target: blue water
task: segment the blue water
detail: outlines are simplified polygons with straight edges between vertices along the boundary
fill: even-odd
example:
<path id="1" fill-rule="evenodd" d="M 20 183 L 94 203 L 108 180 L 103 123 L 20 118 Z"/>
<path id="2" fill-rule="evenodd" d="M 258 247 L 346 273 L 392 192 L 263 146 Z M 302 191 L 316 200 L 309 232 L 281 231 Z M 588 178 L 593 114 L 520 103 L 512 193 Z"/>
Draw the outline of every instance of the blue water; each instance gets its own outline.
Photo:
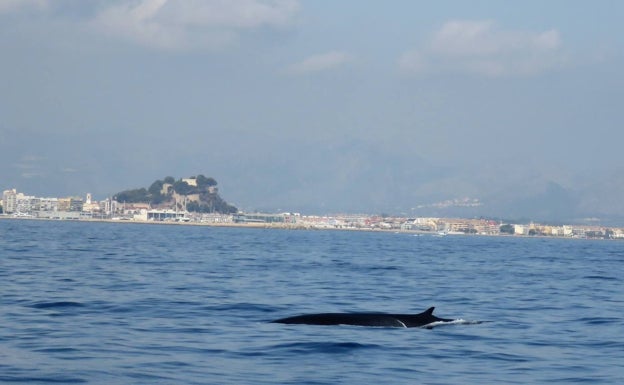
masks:
<path id="1" fill-rule="evenodd" d="M 281 230 L 103 223 L 0 220 L 0 383 L 177 384 L 349 384 L 387 383 L 398 384 L 574 383 L 615 384 L 624 382 L 624 242 L 533 238 L 458 236 L 436 237 L 397 233 Z M 444 325 L 431 330 L 348 326 L 286 325 L 266 322 L 273 319 L 310 312 L 377 311 L 401 313 L 422 311 L 436 305 L 435 315 L 485 323 Z"/>

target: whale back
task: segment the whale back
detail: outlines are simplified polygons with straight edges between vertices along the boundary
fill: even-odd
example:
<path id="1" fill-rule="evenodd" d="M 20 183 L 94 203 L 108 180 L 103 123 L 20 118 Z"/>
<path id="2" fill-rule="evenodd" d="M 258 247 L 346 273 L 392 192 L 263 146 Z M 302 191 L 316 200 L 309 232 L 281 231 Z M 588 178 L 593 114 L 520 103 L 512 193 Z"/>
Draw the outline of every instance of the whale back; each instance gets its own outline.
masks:
<path id="1" fill-rule="evenodd" d="M 448 319 L 438 317 L 433 314 L 435 307 L 430 307 L 430 308 L 421 313 L 413 315 L 398 315 L 396 317 L 406 324 L 407 327 L 419 327 L 431 324 L 435 322 L 449 322 L 454 320 Z"/>
<path id="2" fill-rule="evenodd" d="M 417 314 L 398 314 L 376 313 L 322 313 L 302 315 L 284 318 L 272 321 L 273 323 L 294 324 L 329 325 L 348 325 L 367 326 L 390 327 L 421 327 L 435 322 L 444 321 L 452 321 L 449 319 L 444 319 L 433 315 L 434 306 L 421 313 Z"/>
<path id="3" fill-rule="evenodd" d="M 303 315 L 285 318 L 272 321 L 276 323 L 293 324 L 333 325 L 348 325 L 371 326 L 402 327 L 407 326 L 391 314 L 379 313 L 319 313 L 313 314 Z"/>

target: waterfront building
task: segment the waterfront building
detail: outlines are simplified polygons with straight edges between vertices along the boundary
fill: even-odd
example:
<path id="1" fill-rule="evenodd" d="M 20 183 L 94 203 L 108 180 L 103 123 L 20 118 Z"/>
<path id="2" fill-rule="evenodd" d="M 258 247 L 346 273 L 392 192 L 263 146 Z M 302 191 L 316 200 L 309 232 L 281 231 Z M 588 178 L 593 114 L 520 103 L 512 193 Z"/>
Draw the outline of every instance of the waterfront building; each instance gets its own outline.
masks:
<path id="1" fill-rule="evenodd" d="M 33 211 L 38 211 L 40 206 L 39 202 L 39 198 L 32 196 L 27 196 L 19 192 L 16 196 L 16 205 L 14 213 L 20 216 L 25 216 L 32 215 Z"/>
<path id="2" fill-rule="evenodd" d="M 25 195 L 16 191 L 16 189 L 12 189 L 10 190 L 4 190 L 2 198 L 2 204 L 5 214 L 13 214 L 19 216 L 30 216 L 39 211 L 48 211 L 52 212 L 58 210 L 58 198 L 44 198 Z"/>
<path id="3" fill-rule="evenodd" d="M 100 202 L 100 211 L 109 217 L 113 215 L 117 208 L 117 202 L 109 198 L 106 198 L 106 199 Z"/>
<path id="4" fill-rule="evenodd" d="M 3 212 L 6 214 L 10 214 L 15 212 L 17 207 L 17 193 L 16 189 L 10 189 L 3 192 L 2 200 Z"/>
<path id="5" fill-rule="evenodd" d="M 188 213 L 185 211 L 177 211 L 168 209 L 166 210 L 158 210 L 154 209 L 150 210 L 143 209 L 133 215 L 133 219 L 137 220 L 148 221 L 188 221 Z"/>
<path id="6" fill-rule="evenodd" d="M 282 214 L 270 214 L 254 213 L 252 214 L 238 213 L 233 215 L 233 219 L 234 223 L 295 223 L 296 219 L 295 216 L 288 215 Z"/>
<path id="7" fill-rule="evenodd" d="M 413 230 L 428 231 L 435 231 L 437 228 L 437 218 L 432 218 L 418 217 L 420 218 L 415 218 L 412 223 L 411 229 Z"/>
<path id="8" fill-rule="evenodd" d="M 88 216 L 83 216 L 81 212 L 73 211 L 46 211 L 42 210 L 40 211 L 34 211 L 32 216 L 36 218 L 43 219 L 69 220 L 73 220 L 88 219 Z"/>
<path id="9" fill-rule="evenodd" d="M 40 198 L 39 203 L 39 210 L 42 211 L 46 211 L 53 212 L 58 211 L 58 198 Z"/>
<path id="10" fill-rule="evenodd" d="M 73 197 L 67 197 L 65 198 L 58 198 L 58 211 L 82 211 L 84 203 L 83 198 Z"/>
<path id="11" fill-rule="evenodd" d="M 102 212 L 102 208 L 100 204 L 96 201 L 92 201 L 92 196 L 89 192 L 88 194 L 87 192 L 85 201 L 82 207 L 82 211 L 84 212 L 93 214 L 94 213 L 98 213 Z"/>
<path id="12" fill-rule="evenodd" d="M 199 214 L 199 222 L 204 223 L 232 223 L 233 221 L 233 216 L 230 214 L 208 213 L 201 213 L 203 214 Z"/>

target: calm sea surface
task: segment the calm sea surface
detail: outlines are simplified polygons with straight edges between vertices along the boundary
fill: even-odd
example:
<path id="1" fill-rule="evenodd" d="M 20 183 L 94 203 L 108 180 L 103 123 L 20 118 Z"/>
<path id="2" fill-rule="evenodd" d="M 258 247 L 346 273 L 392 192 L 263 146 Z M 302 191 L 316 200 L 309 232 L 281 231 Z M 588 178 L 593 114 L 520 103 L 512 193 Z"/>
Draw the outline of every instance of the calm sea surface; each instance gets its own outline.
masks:
<path id="1" fill-rule="evenodd" d="M 410 384 L 569 383 L 624 384 L 624 242 L 556 239 L 461 236 L 433 237 L 401 233 L 277 230 L 158 225 L 0 220 L 0 383 L 177 384 Z M 436 305 L 435 315 L 485 323 L 444 325 L 432 330 L 346 326 L 287 325 L 267 323 L 272 319 L 311 312 L 372 311 L 417 313 Z"/>

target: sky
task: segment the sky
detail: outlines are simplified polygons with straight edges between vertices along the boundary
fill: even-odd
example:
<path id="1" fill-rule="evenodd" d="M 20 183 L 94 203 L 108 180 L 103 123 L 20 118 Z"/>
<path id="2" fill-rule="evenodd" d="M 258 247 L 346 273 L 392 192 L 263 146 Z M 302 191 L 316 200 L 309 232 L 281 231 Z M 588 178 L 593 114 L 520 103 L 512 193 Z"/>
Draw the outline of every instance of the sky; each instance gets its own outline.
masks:
<path id="1" fill-rule="evenodd" d="M 126 189 L 144 187 L 167 176 L 179 178 L 202 174 L 216 179 L 223 199 L 245 211 L 327 213 L 381 213 L 412 216 L 445 215 L 520 217 L 535 220 L 624 217 L 624 78 L 623 73 L 624 1 L 467 1 L 187 0 L 0 0 L 0 189 L 14 189 L 35 196 L 91 195 L 100 200 Z"/>

